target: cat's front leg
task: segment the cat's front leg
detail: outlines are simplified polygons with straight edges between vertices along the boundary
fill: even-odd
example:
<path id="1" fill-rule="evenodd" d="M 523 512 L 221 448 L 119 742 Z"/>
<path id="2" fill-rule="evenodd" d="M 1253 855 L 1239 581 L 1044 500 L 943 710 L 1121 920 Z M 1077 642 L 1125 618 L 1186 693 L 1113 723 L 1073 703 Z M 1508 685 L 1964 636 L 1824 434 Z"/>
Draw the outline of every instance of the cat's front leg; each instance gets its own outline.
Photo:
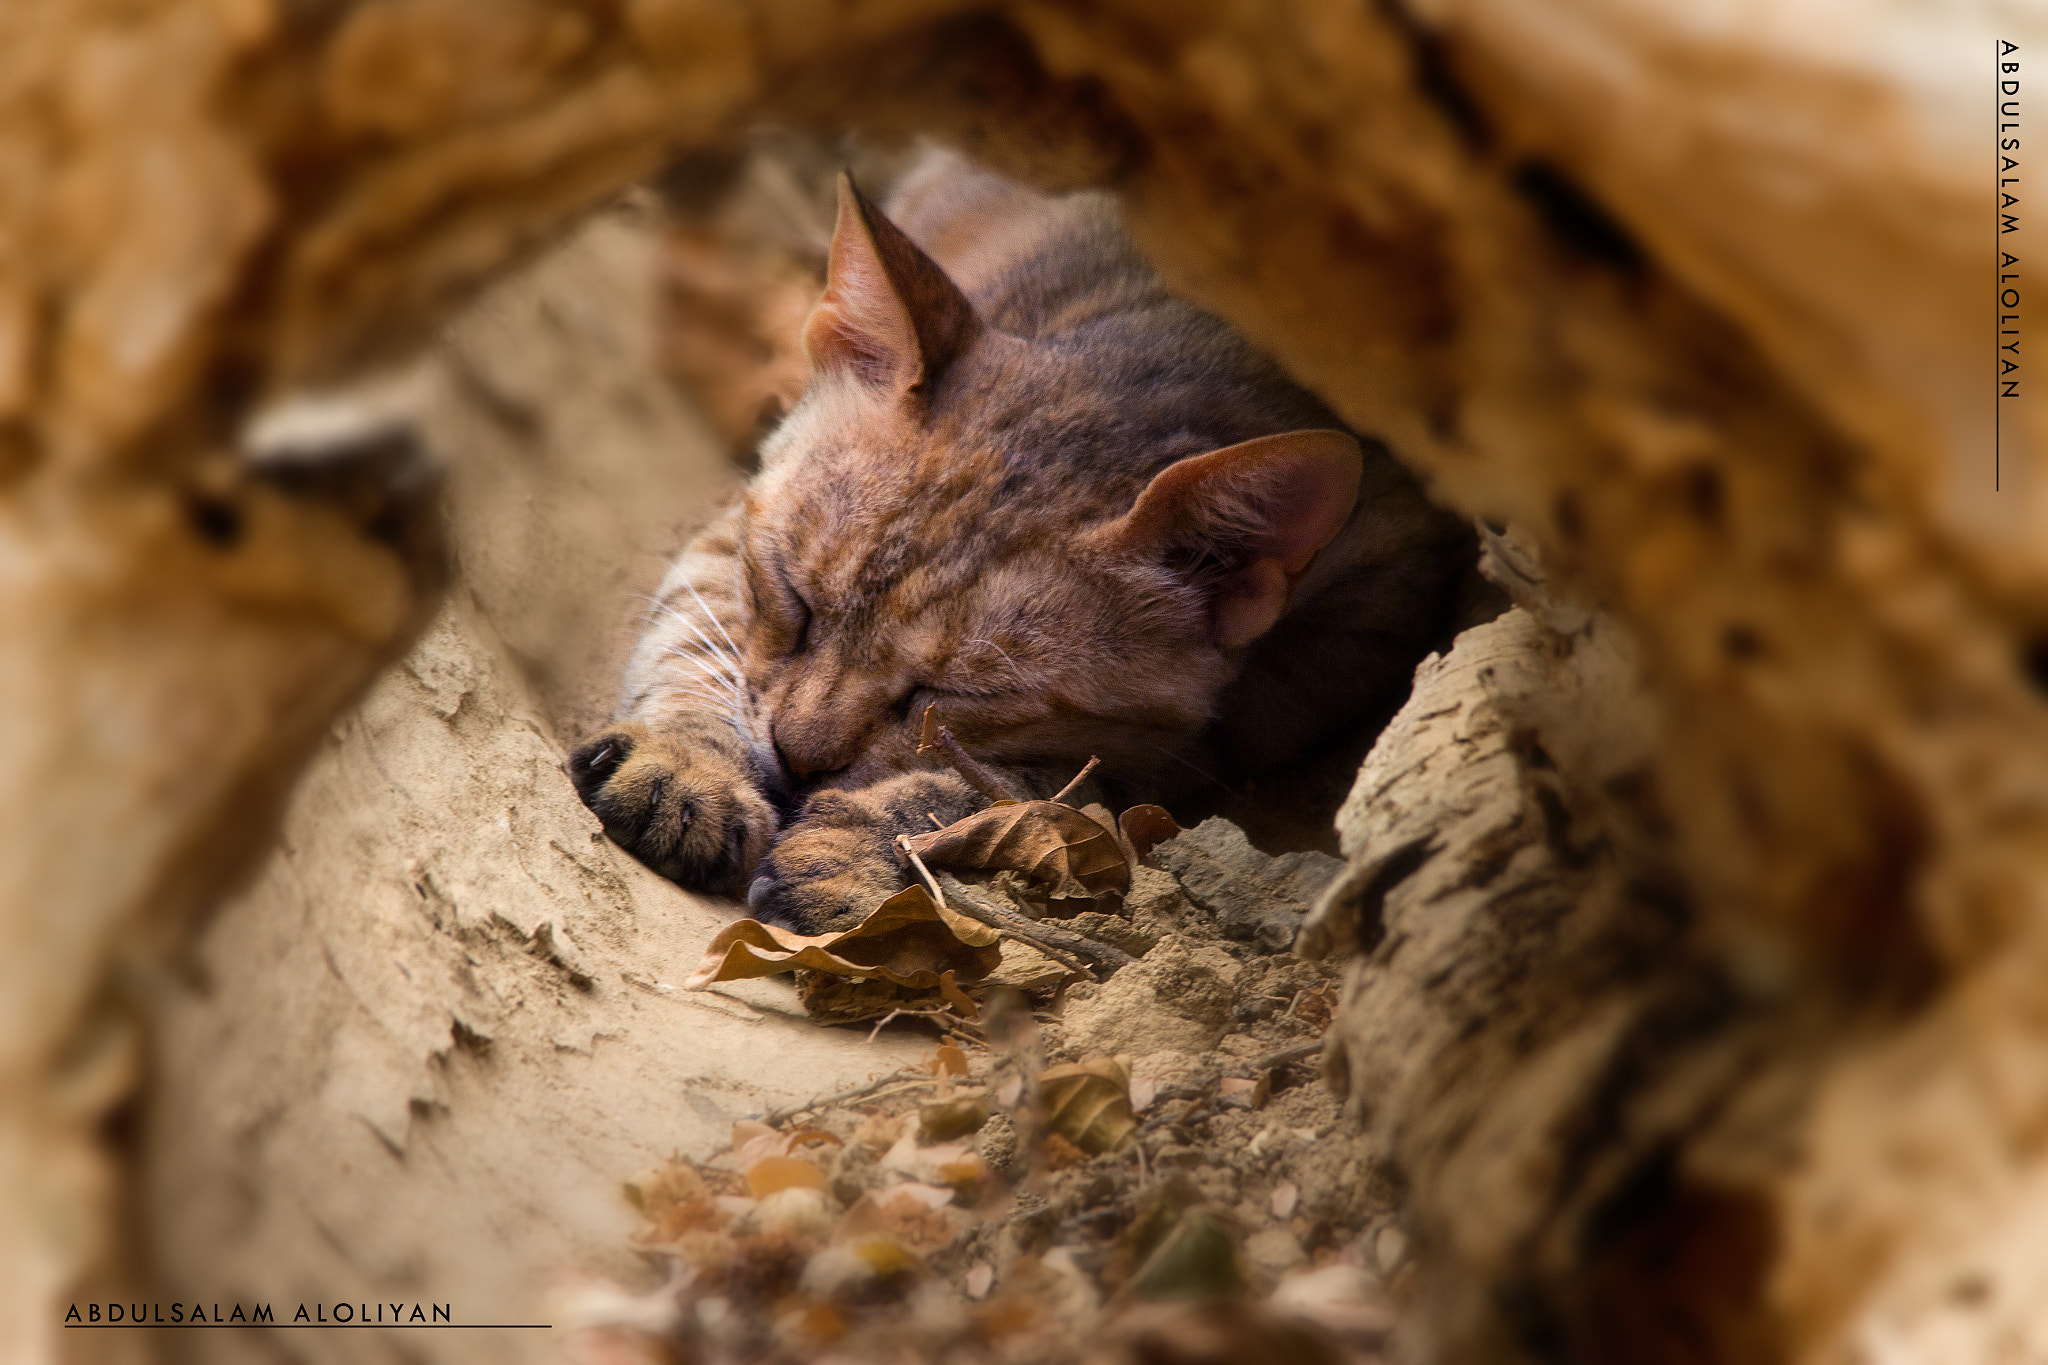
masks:
<path id="1" fill-rule="evenodd" d="M 583 802 L 597 815 L 609 837 L 655 871 L 688 888 L 739 896 L 774 838 L 778 822 L 776 809 L 764 792 L 749 749 L 728 719 L 690 714 L 658 730 L 636 723 L 615 724 L 576 748 L 569 758 L 568 773 Z"/>
<path id="2" fill-rule="evenodd" d="M 750 911 L 758 918 L 814 935 L 848 929 L 908 883 L 909 871 L 895 848 L 895 838 L 952 823 L 987 806 L 990 802 L 953 772 L 904 773 L 856 790 L 823 790 L 811 796 L 771 852 L 747 895 Z"/>

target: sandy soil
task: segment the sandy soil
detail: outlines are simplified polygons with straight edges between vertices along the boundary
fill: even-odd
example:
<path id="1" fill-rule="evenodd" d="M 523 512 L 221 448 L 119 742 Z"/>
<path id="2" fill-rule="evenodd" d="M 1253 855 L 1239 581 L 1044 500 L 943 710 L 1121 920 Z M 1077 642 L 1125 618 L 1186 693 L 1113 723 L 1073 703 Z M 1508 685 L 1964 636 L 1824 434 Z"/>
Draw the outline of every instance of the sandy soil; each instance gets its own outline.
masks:
<path id="1" fill-rule="evenodd" d="M 815 1028 L 779 983 L 752 983 L 720 996 L 672 991 L 732 911 L 659 880 L 607 843 L 560 769 L 565 747 L 600 718 L 639 602 L 671 551 L 733 485 L 723 448 L 655 367 L 654 209 L 629 202 L 485 297 L 454 326 L 422 376 L 429 427 L 450 458 L 455 583 L 445 610 L 417 649 L 338 724 L 286 816 L 284 841 L 250 889 L 224 908 L 184 962 L 135 984 L 158 1043 L 138 1131 L 143 1160 L 138 1237 L 160 1301 L 269 1304 L 281 1322 L 305 1305 L 443 1302 L 460 1323 L 547 1323 L 551 1276 L 568 1263 L 645 1279 L 626 1242 L 636 1222 L 620 1183 L 674 1151 L 702 1155 L 726 1139 L 735 1118 L 888 1072 L 930 1045 L 920 1037 Z M 536 1331 L 185 1331 L 162 1333 L 172 1360 L 513 1362 L 544 1358 L 554 1334 Z"/>

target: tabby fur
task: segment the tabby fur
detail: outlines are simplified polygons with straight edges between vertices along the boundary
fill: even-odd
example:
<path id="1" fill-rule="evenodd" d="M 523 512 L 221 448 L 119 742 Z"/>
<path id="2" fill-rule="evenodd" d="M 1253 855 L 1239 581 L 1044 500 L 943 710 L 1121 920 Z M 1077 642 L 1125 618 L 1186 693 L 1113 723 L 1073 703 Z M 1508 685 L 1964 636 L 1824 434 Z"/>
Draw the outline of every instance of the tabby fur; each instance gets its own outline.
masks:
<path id="1" fill-rule="evenodd" d="M 917 745 L 928 705 L 973 755 L 1022 790 L 1045 795 L 1098 755 L 1107 796 L 1174 802 L 1205 781 L 1285 764 L 1386 707 L 1443 629 L 1472 546 L 1462 526 L 1433 509 L 1382 446 L 1344 431 L 1336 416 L 1218 320 L 1168 293 L 1121 232 L 1113 199 L 1094 192 L 1047 198 L 939 154 L 908 175 L 883 214 L 843 179 L 826 291 L 805 329 L 811 387 L 765 444 L 745 498 L 691 544 L 672 567 L 627 671 L 616 722 L 571 755 L 571 779 L 614 839 L 684 886 L 747 895 L 754 914 L 813 933 L 846 926 L 903 883 L 893 837 L 962 817 L 987 800 Z"/>

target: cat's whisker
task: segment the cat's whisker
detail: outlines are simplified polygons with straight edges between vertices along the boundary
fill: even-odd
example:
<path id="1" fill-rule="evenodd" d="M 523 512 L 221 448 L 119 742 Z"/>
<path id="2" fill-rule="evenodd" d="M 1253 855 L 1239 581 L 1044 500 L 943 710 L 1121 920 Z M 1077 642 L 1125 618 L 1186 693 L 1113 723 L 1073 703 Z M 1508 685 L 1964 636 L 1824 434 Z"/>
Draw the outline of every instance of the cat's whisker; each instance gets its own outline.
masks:
<path id="1" fill-rule="evenodd" d="M 720 660 L 730 666 L 737 667 L 738 657 L 729 655 L 700 628 L 694 620 L 675 608 L 664 605 L 665 609 L 693 633 L 710 653 L 712 657 Z"/>
<path id="2" fill-rule="evenodd" d="M 669 652 L 680 657 L 687 657 L 696 661 L 707 670 L 714 671 L 721 677 L 734 682 L 739 681 L 738 675 L 729 661 L 718 655 L 706 653 L 701 646 L 683 638 L 671 645 Z"/>
<path id="3" fill-rule="evenodd" d="M 1141 739 L 1140 743 L 1201 777 L 1234 799 L 1240 799 L 1242 794 L 1224 782 L 1219 778 L 1177 753 L 1163 746 Z"/>
<path id="4" fill-rule="evenodd" d="M 665 604 L 658 604 L 663 611 L 672 616 L 694 634 L 707 653 L 701 653 L 686 642 L 672 646 L 669 653 L 678 657 L 687 657 L 697 662 L 708 671 L 715 670 L 719 680 L 740 689 L 744 681 L 736 660 L 729 656 L 704 634 L 694 621 L 676 609 Z"/>
<path id="5" fill-rule="evenodd" d="M 698 670 L 700 677 L 730 693 L 736 698 L 742 695 L 741 681 L 726 668 L 714 661 L 706 659 L 695 651 L 684 646 L 675 646 L 669 652 L 670 657 L 686 661 Z"/>
<path id="6" fill-rule="evenodd" d="M 688 680 L 695 684 L 713 688 L 736 701 L 744 695 L 737 681 L 687 646 L 680 645 L 669 648 L 665 657 L 687 666 L 694 671 L 695 676 Z"/>
<path id="7" fill-rule="evenodd" d="M 711 713 L 722 716 L 727 716 L 731 710 L 731 703 L 722 697 L 680 688 L 671 693 L 676 699 L 697 702 Z"/>
<path id="8" fill-rule="evenodd" d="M 640 599 L 657 613 L 673 617 L 694 633 L 715 658 L 734 668 L 740 663 L 737 648 L 727 649 L 705 636 L 694 620 L 670 602 L 647 594 L 639 594 Z M 712 621 L 730 645 L 731 639 L 713 614 Z M 695 589 L 685 583 L 684 587 L 696 597 Z M 703 607 L 702 599 L 698 598 L 699 607 Z M 712 614 L 705 608 L 707 615 Z"/>
<path id="9" fill-rule="evenodd" d="M 1016 674 L 1021 682 L 1029 683 L 1028 676 L 1011 656 L 992 640 L 977 637 L 969 640 L 969 643 L 984 645 L 995 652 L 1005 660 Z"/>
<path id="10" fill-rule="evenodd" d="M 683 679 L 675 682 L 674 687 L 679 693 L 697 697 L 725 708 L 738 709 L 740 705 L 740 698 L 731 691 L 711 683 L 698 680 Z"/>
<path id="11" fill-rule="evenodd" d="M 693 585 L 686 582 L 684 586 L 704 614 L 718 630 L 730 650 L 730 657 L 737 663 L 742 652 L 726 630 L 716 613 L 712 611 L 699 594 Z"/>

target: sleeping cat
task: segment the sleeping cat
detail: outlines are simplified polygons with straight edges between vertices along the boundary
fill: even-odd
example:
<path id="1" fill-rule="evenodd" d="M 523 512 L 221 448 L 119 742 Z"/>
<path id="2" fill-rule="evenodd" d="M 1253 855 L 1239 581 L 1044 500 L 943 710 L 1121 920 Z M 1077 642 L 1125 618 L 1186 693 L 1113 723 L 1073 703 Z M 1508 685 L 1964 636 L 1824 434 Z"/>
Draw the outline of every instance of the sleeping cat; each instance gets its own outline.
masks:
<path id="1" fill-rule="evenodd" d="M 610 835 L 654 869 L 688 887 L 746 895 L 753 914 L 812 933 L 847 926 L 905 882 L 892 840 L 967 815 L 988 801 L 917 745 L 928 705 L 973 756 L 1031 794 L 1046 795 L 1099 755 L 1105 795 L 1170 803 L 1221 773 L 1241 775 L 1296 759 L 1399 698 L 1418 659 L 1443 631 L 1471 545 L 1464 527 L 1434 509 L 1380 445 L 1360 439 L 1219 320 L 1168 294 L 1120 231 L 1113 200 L 1095 192 L 1048 198 L 937 154 L 906 177 L 883 214 L 842 177 L 826 289 L 804 329 L 811 386 L 765 445 L 744 500 L 698 537 L 673 565 L 627 671 L 617 722 L 574 750 L 569 774 Z"/>

